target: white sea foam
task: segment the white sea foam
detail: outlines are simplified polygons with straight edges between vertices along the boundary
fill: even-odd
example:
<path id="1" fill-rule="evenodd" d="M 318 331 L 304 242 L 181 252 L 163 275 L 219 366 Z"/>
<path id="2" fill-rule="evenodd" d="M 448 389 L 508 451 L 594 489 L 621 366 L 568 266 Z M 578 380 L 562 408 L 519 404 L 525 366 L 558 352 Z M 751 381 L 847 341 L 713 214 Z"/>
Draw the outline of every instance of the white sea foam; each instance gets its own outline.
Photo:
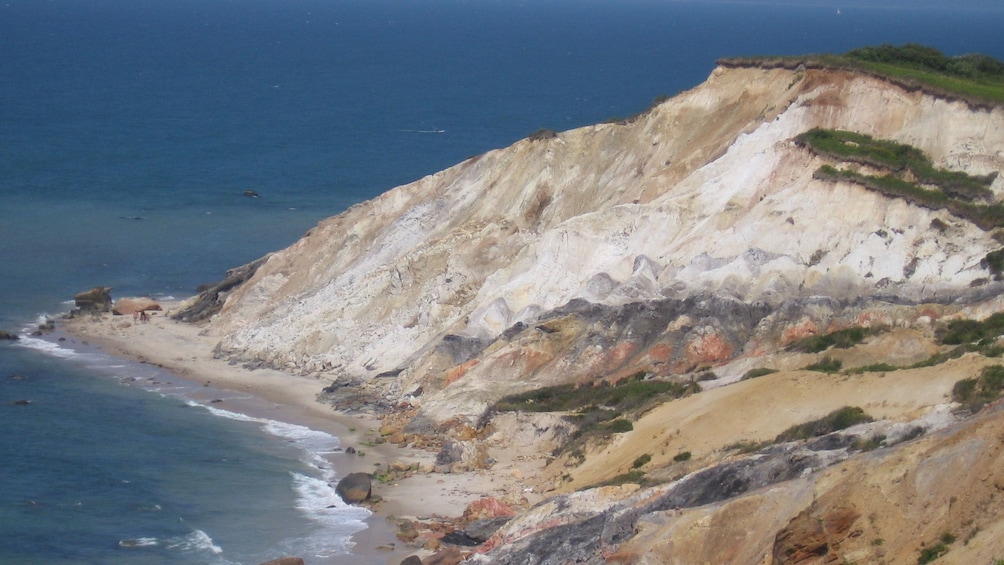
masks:
<path id="1" fill-rule="evenodd" d="M 365 521 L 372 513 L 367 509 L 348 505 L 338 496 L 327 478 L 320 479 L 292 472 L 293 487 L 297 494 L 296 508 L 311 520 L 321 525 L 321 529 L 314 535 L 298 541 L 298 545 L 319 556 L 329 556 L 347 552 L 352 547 L 351 536 L 367 527 Z"/>
<path id="2" fill-rule="evenodd" d="M 305 426 L 256 417 L 211 406 L 204 405 L 193 402 L 189 405 L 203 406 L 213 414 L 222 417 L 234 420 L 249 422 L 260 424 L 262 429 L 272 435 L 291 441 L 309 453 L 318 454 L 335 452 L 339 446 L 339 439 L 335 436 L 326 432 L 315 430 Z"/>
<path id="3" fill-rule="evenodd" d="M 196 528 L 186 536 L 165 540 L 164 545 L 169 549 L 191 552 L 209 552 L 213 554 L 219 554 L 223 552 L 222 548 L 216 545 L 210 536 L 205 532 Z"/>
<path id="4" fill-rule="evenodd" d="M 160 542 L 157 538 L 147 537 L 141 537 L 139 538 L 133 538 L 120 540 L 118 543 L 119 546 L 125 548 L 138 548 L 158 546 Z"/>
<path id="5" fill-rule="evenodd" d="M 67 359 L 76 357 L 81 359 L 83 355 L 72 349 L 60 346 L 59 343 L 22 334 L 14 344 L 14 345 L 35 350 L 47 355 Z"/>
<path id="6" fill-rule="evenodd" d="M 315 533 L 295 540 L 288 540 L 290 546 L 313 554 L 319 557 L 327 557 L 346 554 L 352 546 L 351 536 L 367 527 L 365 521 L 371 514 L 368 509 L 347 505 L 338 495 L 332 485 L 338 478 L 337 473 L 322 455 L 338 449 L 339 441 L 336 436 L 300 425 L 252 416 L 207 405 L 198 405 L 204 407 L 214 415 L 240 421 L 258 424 L 265 432 L 289 441 L 298 447 L 303 454 L 303 462 L 315 469 L 320 476 L 315 477 L 291 471 L 292 486 L 296 496 L 295 508 L 319 527 Z"/>

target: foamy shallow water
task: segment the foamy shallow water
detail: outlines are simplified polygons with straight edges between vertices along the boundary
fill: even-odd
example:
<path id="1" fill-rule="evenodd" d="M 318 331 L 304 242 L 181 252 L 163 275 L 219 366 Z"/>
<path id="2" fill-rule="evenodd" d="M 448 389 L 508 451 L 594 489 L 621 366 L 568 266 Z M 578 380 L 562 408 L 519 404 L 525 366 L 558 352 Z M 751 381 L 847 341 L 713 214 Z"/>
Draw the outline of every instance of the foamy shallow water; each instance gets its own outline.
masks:
<path id="1" fill-rule="evenodd" d="M 104 558 L 126 558 L 130 563 L 256 563 L 276 556 L 293 554 L 313 558 L 318 563 L 336 563 L 352 554 L 352 536 L 367 527 L 366 520 L 372 514 L 366 509 L 346 505 L 335 493 L 334 486 L 340 477 L 328 457 L 341 451 L 337 436 L 292 423 L 247 414 L 192 400 L 192 393 L 205 397 L 206 389 L 153 367 L 119 359 L 70 339 L 59 341 L 59 332 L 42 337 L 22 336 L 11 348 L 42 355 L 47 361 L 27 374 L 2 384 L 41 384 L 47 393 L 69 398 L 32 397 L 28 409 L 43 408 L 54 403 L 87 404 L 86 418 L 95 425 L 94 434 L 101 434 L 104 427 L 123 429 L 135 425 L 137 434 L 123 433 L 124 438 L 91 438 L 97 444 L 116 441 L 117 445 L 104 447 L 115 454 L 112 458 L 126 467 L 110 473 L 118 478 L 104 477 L 105 488 L 89 500 L 54 502 L 41 496 L 9 501 L 20 510 L 35 512 L 38 508 L 44 520 L 66 521 L 65 511 L 86 513 L 89 509 L 94 517 L 111 513 L 108 525 L 89 518 L 87 527 L 108 538 L 102 545 L 110 553 Z M 59 384 L 74 384 L 88 392 L 86 401 L 73 389 L 59 392 Z M 46 417 L 45 425 L 55 430 L 74 424 Z M 142 407 L 142 419 L 134 420 L 137 405 Z M 226 516 L 216 516 L 222 508 L 231 508 Z M 44 479 L 45 473 L 39 469 L 30 472 Z M 69 556 L 64 562 L 87 562 Z M 151 487 L 150 483 L 164 482 L 163 488 Z M 52 469 L 53 472 L 69 473 L 69 469 Z M 81 436 L 88 436 L 88 430 L 78 429 Z M 112 507 L 124 514 L 115 516 Z M 128 468 L 134 466 L 139 476 Z"/>

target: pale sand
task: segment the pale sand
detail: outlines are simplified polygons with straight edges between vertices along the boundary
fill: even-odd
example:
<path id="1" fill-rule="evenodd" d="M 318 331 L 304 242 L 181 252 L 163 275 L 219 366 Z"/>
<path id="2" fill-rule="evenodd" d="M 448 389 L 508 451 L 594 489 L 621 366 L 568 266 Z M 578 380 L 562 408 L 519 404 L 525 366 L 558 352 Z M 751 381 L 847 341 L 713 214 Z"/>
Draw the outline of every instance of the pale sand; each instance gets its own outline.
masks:
<path id="1" fill-rule="evenodd" d="M 134 323 L 132 316 L 84 316 L 63 322 L 62 328 L 69 336 L 99 347 L 110 354 L 158 366 L 190 382 L 211 386 L 205 394 L 212 395 L 214 389 L 247 393 L 254 401 L 224 398 L 219 407 L 259 417 L 302 425 L 338 436 L 342 448 L 351 446 L 366 454 L 362 456 L 341 455 L 331 461 L 340 474 L 359 471 L 372 473 L 396 461 L 419 464 L 421 469 L 430 469 L 436 453 L 386 444 L 373 445 L 372 440 L 378 436 L 379 421 L 372 416 L 341 414 L 315 398 L 328 382 L 267 369 L 250 370 L 212 357 L 216 340 L 201 334 L 202 327 L 170 320 L 169 313 L 180 303 L 160 303 L 165 311 L 151 313 L 149 323 Z M 371 527 L 354 538 L 356 551 L 386 556 L 388 563 L 398 563 L 407 555 L 422 553 L 395 539 L 394 518 L 459 517 L 469 503 L 484 495 L 492 495 L 497 490 L 489 475 L 474 472 L 461 474 L 419 473 L 391 484 L 374 483 L 374 494 L 383 500 L 374 508 L 378 514 L 370 520 Z M 207 403 L 216 398 L 195 398 Z"/>

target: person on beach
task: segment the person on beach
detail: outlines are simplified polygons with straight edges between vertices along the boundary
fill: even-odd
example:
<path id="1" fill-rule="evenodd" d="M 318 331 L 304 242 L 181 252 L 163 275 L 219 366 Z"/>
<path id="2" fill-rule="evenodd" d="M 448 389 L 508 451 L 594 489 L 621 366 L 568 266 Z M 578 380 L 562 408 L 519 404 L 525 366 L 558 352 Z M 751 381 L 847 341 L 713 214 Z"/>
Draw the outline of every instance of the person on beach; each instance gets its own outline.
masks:
<path id="1" fill-rule="evenodd" d="M 149 321 L 149 317 L 146 313 L 145 311 L 141 311 L 140 314 L 140 320 L 142 323 L 146 323 Z"/>

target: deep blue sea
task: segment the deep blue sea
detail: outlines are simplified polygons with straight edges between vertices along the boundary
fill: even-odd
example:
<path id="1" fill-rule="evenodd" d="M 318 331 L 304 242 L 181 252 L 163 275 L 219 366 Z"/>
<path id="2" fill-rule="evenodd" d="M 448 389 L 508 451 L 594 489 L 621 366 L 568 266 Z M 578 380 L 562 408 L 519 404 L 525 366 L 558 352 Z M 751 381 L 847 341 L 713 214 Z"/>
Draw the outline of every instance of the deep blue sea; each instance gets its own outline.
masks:
<path id="1" fill-rule="evenodd" d="M 722 56 L 841 52 L 868 44 L 922 42 L 952 55 L 980 51 L 1004 60 L 1004 6 L 995 0 L 906 2 L 587 0 L 3 0 L 0 5 L 0 329 L 28 332 L 44 315 L 59 316 L 75 293 L 99 285 L 113 287 L 113 295 L 190 296 L 198 285 L 220 279 L 226 270 L 293 242 L 317 222 L 353 204 L 491 149 L 505 146 L 542 127 L 563 130 L 640 112 L 658 95 L 672 95 L 701 83 Z M 139 564 L 258 563 L 283 554 L 302 555 L 310 563 L 357 563 L 349 536 L 364 525 L 365 511 L 341 507 L 326 484 L 338 478 L 320 456 L 337 449 L 338 438 L 301 427 L 214 409 L 196 401 L 192 388 L 146 365 L 130 364 L 76 344 L 74 350 L 50 339 L 0 343 L 0 563 Z"/>

